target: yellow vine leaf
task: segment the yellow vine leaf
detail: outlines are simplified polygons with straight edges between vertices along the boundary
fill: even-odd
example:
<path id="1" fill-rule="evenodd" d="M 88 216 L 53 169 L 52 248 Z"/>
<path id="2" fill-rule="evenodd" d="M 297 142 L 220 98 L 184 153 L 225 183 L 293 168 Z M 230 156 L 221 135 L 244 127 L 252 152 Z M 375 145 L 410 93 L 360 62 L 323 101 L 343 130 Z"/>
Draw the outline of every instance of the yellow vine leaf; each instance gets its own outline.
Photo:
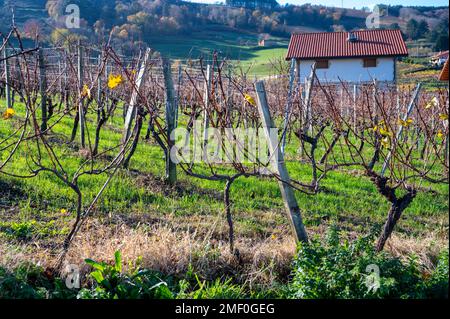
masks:
<path id="1" fill-rule="evenodd" d="M 439 129 L 437 133 L 437 137 L 441 139 L 442 137 L 443 139 L 444 135 L 441 129 Z"/>
<path id="2" fill-rule="evenodd" d="M 256 106 L 256 103 L 252 96 L 251 96 L 247 94 L 244 95 L 246 101 L 253 106 Z"/>
<path id="3" fill-rule="evenodd" d="M 83 86 L 82 95 L 81 93 L 82 97 L 88 97 L 90 100 L 91 96 L 91 91 L 87 85 L 86 84 Z"/>
<path id="4" fill-rule="evenodd" d="M 398 120 L 398 124 L 406 128 L 410 126 L 413 122 L 413 120 L 408 118 L 409 119 L 404 120 L 400 119 Z"/>
<path id="5" fill-rule="evenodd" d="M 110 74 L 109 77 L 108 82 L 108 86 L 110 89 L 114 89 L 115 88 L 123 82 L 123 79 L 121 74 L 116 75 Z"/>
<path id="6" fill-rule="evenodd" d="M 15 115 L 15 110 L 11 108 L 7 108 L 5 112 L 3 114 L 3 119 L 7 120 L 11 118 Z"/>
<path id="7" fill-rule="evenodd" d="M 448 120 L 448 115 L 446 114 L 440 114 L 439 117 L 439 119 L 444 121 Z"/>
<path id="8" fill-rule="evenodd" d="M 380 127 L 379 130 L 380 134 L 383 136 L 387 137 L 392 136 L 392 131 L 391 133 L 388 129 Z"/>
<path id="9" fill-rule="evenodd" d="M 430 101 L 430 102 L 426 104 L 425 109 L 430 109 L 430 108 L 438 106 L 438 102 L 439 102 L 437 98 L 438 97 L 433 97 Z"/>
<path id="10" fill-rule="evenodd" d="M 378 133 L 383 136 L 387 136 L 391 137 L 393 136 L 392 132 L 390 132 L 386 125 L 385 126 L 384 121 L 382 121 L 377 124 L 379 125 L 375 125 L 373 128 L 373 131 Z"/>

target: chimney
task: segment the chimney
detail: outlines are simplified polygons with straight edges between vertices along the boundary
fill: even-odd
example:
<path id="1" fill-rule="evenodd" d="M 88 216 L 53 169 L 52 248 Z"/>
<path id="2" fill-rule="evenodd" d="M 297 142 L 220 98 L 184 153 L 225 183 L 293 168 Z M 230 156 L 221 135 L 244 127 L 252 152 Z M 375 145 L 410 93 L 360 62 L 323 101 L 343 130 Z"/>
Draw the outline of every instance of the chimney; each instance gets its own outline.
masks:
<path id="1" fill-rule="evenodd" d="M 357 42 L 358 40 L 358 39 L 357 35 L 353 32 L 349 32 L 348 35 L 347 41 L 350 42 Z"/>

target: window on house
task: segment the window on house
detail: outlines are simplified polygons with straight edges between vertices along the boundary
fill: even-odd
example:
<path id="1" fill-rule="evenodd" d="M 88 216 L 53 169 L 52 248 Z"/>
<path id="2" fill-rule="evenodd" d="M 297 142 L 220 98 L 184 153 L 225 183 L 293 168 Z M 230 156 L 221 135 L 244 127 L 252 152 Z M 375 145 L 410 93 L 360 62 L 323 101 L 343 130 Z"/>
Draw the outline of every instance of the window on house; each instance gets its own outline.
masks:
<path id="1" fill-rule="evenodd" d="M 377 62 L 376 58 L 366 58 L 368 59 L 364 59 L 363 62 L 364 67 L 367 68 L 375 67 L 377 66 Z"/>
<path id="2" fill-rule="evenodd" d="M 320 60 L 316 61 L 316 69 L 328 69 L 329 67 L 329 60 Z"/>

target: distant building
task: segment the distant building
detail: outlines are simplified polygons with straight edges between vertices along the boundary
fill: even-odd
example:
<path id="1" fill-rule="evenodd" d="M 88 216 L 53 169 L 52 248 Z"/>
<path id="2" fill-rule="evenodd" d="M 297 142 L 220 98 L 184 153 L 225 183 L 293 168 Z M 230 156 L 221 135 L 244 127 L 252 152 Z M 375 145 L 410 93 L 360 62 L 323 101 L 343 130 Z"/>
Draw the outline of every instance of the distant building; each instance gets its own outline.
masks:
<path id="1" fill-rule="evenodd" d="M 334 83 L 342 81 L 351 82 L 369 82 L 374 80 L 386 82 L 396 82 L 396 62 L 398 58 L 408 56 L 408 51 L 400 30 L 363 30 L 365 31 L 343 32 L 305 33 L 293 34 L 290 41 L 286 60 L 296 59 L 297 63 L 297 71 L 302 81 L 310 75 L 311 68 L 316 62 L 316 74 L 320 81 Z"/>
<path id="2" fill-rule="evenodd" d="M 263 47 L 271 47 L 276 45 L 276 42 L 272 40 L 268 39 L 262 39 L 258 41 L 258 46 Z"/>
<path id="3" fill-rule="evenodd" d="M 440 52 L 432 57 L 431 58 L 430 63 L 435 66 L 441 67 L 445 64 L 449 57 L 449 52 L 448 50 L 446 51 Z"/>
<path id="4" fill-rule="evenodd" d="M 268 10 L 276 8 L 278 4 L 276 0 L 226 0 L 226 4 L 227 6 L 236 7 L 241 7 L 251 9 L 266 9 Z"/>
<path id="5" fill-rule="evenodd" d="M 258 46 L 263 47 L 271 47 L 276 45 L 278 43 L 272 39 L 271 40 L 270 34 L 260 34 L 258 40 Z"/>

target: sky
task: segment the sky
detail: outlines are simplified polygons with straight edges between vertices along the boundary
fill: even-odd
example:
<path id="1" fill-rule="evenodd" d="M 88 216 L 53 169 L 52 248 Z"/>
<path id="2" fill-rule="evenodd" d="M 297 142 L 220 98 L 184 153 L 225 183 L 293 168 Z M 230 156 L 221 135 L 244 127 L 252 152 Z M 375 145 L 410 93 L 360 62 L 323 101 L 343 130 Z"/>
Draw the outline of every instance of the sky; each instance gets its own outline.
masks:
<path id="1" fill-rule="evenodd" d="M 377 3 L 380 3 L 394 5 L 417 6 L 448 6 L 448 0 L 380 0 L 376 1 L 372 0 L 278 0 L 279 4 L 284 4 L 288 3 L 293 4 L 302 4 L 307 3 L 325 5 L 330 6 L 341 7 L 343 1 L 344 7 L 351 8 L 355 7 L 360 8 L 365 6 L 371 8 Z M 220 2 L 220 0 L 187 0 L 192 2 L 211 3 Z M 225 2 L 225 0 L 222 1 Z"/>

